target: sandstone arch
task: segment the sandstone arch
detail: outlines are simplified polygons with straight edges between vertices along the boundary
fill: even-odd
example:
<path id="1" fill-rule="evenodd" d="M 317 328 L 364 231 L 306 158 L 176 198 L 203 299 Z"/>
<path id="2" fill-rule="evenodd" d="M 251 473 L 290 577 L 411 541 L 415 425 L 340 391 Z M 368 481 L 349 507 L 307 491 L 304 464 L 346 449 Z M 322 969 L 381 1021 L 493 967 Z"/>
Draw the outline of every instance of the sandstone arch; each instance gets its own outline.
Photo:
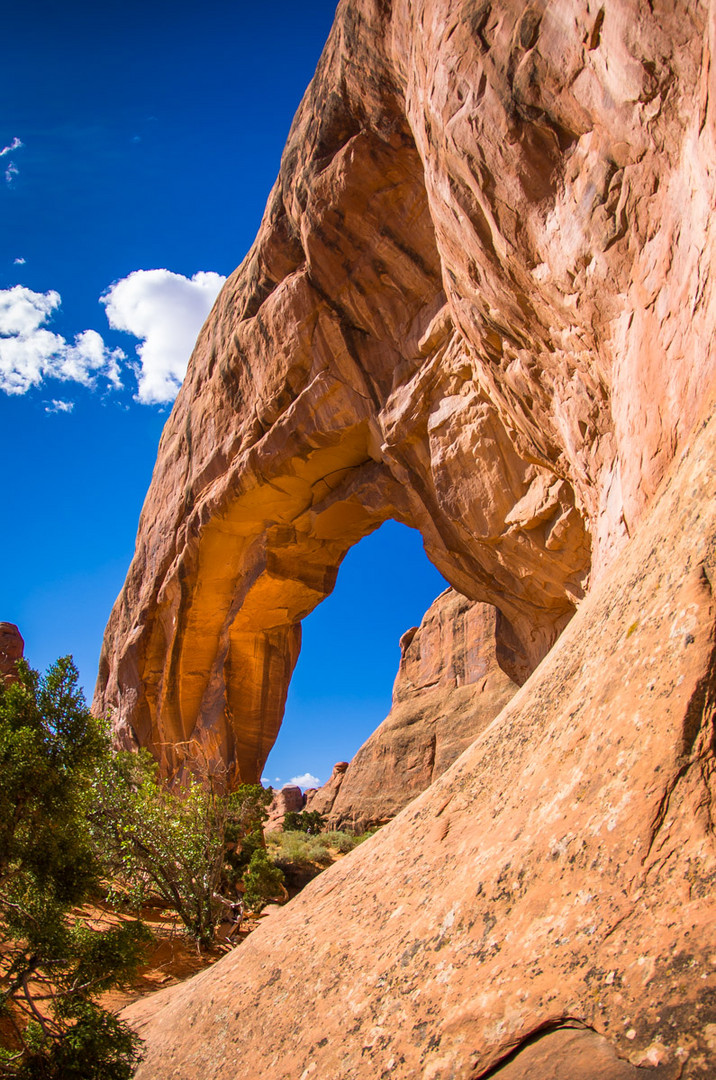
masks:
<path id="1" fill-rule="evenodd" d="M 585 1032 L 586 1068 L 606 1052 L 620 1073 L 696 1079 L 713 1071 L 716 974 L 714 806 L 716 462 L 714 298 L 716 3 L 623 0 L 344 0 L 314 81 L 298 113 L 256 245 L 216 302 L 163 438 L 132 568 L 107 630 L 97 701 L 176 765 L 162 743 L 167 733 L 205 731 L 233 683 L 225 650 L 235 618 L 260 598 L 294 616 L 319 598 L 349 542 L 389 513 L 421 530 L 430 557 L 458 591 L 496 602 L 526 667 L 535 663 L 589 586 L 558 643 L 507 706 L 454 765 L 374 838 L 320 877 L 219 965 L 128 1010 L 150 1043 L 140 1076 L 356 1078 L 382 1076 L 475 1080 L 508 1072 L 538 1080 L 569 1071 L 571 1059 L 554 1034 L 568 1023 Z M 269 654 L 280 671 L 290 668 L 297 639 L 283 613 Z M 532 1051 L 543 1034 L 548 1061 L 535 1066 Z M 200 607 L 213 585 L 222 604 Z M 316 535 L 318 518 L 336 527 L 328 536 Z M 215 699 L 200 682 L 211 668 Z M 261 735 L 246 728 L 254 754 Z"/>
<path id="2" fill-rule="evenodd" d="M 568 621 L 590 578 L 607 564 L 638 520 L 666 467 L 700 411 L 699 389 L 713 377 L 708 276 L 711 127 L 692 120 L 693 74 L 700 62 L 699 14 L 684 5 L 684 32 L 673 39 L 655 17 L 640 14 L 639 35 L 623 37 L 629 19 L 605 19 L 587 3 L 475 4 L 444 0 L 431 6 L 366 0 L 341 4 L 333 32 L 292 128 L 257 241 L 227 283 L 198 341 L 185 382 L 164 433 L 130 572 L 107 629 L 95 699 L 126 739 L 151 745 L 170 774 L 181 767 L 176 744 L 195 738 L 245 780 L 255 778 L 277 728 L 299 644 L 301 620 L 330 589 L 346 549 L 388 516 L 421 530 L 429 558 L 461 593 L 499 607 L 501 654 L 510 674 L 523 681 Z M 696 138 L 700 151 L 685 158 L 680 149 Z"/>

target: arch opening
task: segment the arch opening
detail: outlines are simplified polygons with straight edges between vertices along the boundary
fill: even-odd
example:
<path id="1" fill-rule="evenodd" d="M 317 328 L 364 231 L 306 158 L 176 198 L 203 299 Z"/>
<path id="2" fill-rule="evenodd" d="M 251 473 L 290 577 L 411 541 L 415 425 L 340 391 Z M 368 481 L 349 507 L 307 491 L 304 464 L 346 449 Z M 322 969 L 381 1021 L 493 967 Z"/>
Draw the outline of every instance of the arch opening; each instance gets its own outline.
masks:
<path id="1" fill-rule="evenodd" d="M 449 585 L 426 556 L 419 532 L 390 519 L 351 549 L 341 565 L 334 591 L 303 621 L 301 652 L 290 683 L 282 726 L 265 765 L 263 779 L 276 788 L 289 781 L 304 788 L 318 786 L 328 780 L 335 762 L 350 759 L 389 714 L 394 683 L 400 659 L 400 638 L 409 628 L 417 626 L 434 600 Z"/>

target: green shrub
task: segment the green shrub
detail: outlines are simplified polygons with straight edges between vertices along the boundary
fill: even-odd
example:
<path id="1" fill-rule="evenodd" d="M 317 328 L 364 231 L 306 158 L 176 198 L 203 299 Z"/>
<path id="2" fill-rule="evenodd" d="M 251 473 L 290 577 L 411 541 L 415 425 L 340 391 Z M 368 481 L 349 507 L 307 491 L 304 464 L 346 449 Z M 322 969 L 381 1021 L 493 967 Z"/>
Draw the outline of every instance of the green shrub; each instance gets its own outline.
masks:
<path id="1" fill-rule="evenodd" d="M 301 832 L 285 832 L 270 834 L 271 850 L 271 856 L 275 864 L 283 869 L 292 865 L 303 864 L 310 862 L 308 854 L 308 839 L 305 833 Z"/>
<path id="2" fill-rule="evenodd" d="M 7 1014 L 6 1039 L 0 1051 L 0 1076 L 29 1080 L 129 1080 L 141 1056 L 139 1038 L 95 1001 L 99 994 L 125 979 L 136 966 L 149 933 L 136 921 L 103 932 L 89 928 L 71 910 L 89 899 L 103 871 L 93 847 L 87 812 L 93 774 L 109 758 L 109 745 L 102 727 L 87 710 L 72 660 L 67 656 L 51 667 L 42 679 L 23 662 L 17 664 L 18 680 L 10 685 L 0 678 L 0 1009 Z"/>
<path id="3" fill-rule="evenodd" d="M 342 854 L 348 853 L 360 842 L 358 837 L 350 833 L 334 830 L 322 834 L 322 837 L 329 846 Z"/>
<path id="4" fill-rule="evenodd" d="M 217 789 L 209 777 L 189 776 L 183 786 L 172 789 L 160 779 L 157 765 L 146 750 L 135 753 L 121 752 L 105 762 L 95 784 L 93 818 L 97 846 L 112 869 L 115 891 L 119 886 L 131 900 L 140 901 L 146 891 L 155 891 L 179 916 L 188 931 L 201 946 L 210 946 L 226 906 L 222 898 L 236 900 L 237 889 L 256 851 L 263 850 L 262 826 L 272 794 L 258 785 L 242 785 L 233 795 Z"/>
<path id="5" fill-rule="evenodd" d="M 323 817 L 318 811 L 289 811 L 284 815 L 283 824 L 284 831 L 301 831 L 307 833 L 318 833 L 324 826 L 325 822 Z"/>
<path id="6" fill-rule="evenodd" d="M 254 850 L 246 870 L 243 876 L 243 883 L 245 887 L 244 898 L 246 904 L 249 909 L 258 913 L 271 900 L 287 899 L 287 895 L 284 886 L 284 876 L 280 868 L 270 861 L 265 849 L 259 847 Z"/>

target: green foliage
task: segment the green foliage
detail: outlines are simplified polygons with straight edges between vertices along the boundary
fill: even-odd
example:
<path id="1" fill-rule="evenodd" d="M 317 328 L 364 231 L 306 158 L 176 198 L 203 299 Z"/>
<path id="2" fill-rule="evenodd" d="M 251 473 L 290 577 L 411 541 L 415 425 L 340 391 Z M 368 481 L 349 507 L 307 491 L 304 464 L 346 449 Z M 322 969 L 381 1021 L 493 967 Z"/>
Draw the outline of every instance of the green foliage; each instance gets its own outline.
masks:
<path id="1" fill-rule="evenodd" d="M 284 831 L 300 831 L 308 833 L 317 833 L 321 831 L 325 825 L 325 821 L 322 815 L 316 811 L 289 811 L 284 815 L 283 824 Z"/>
<path id="2" fill-rule="evenodd" d="M 280 868 L 271 862 L 264 848 L 259 847 L 254 850 L 243 878 L 245 889 L 244 895 L 247 906 L 256 912 L 260 912 L 267 902 L 281 898 L 285 899 L 287 895 L 283 886 L 284 876 Z"/>
<path id="3" fill-rule="evenodd" d="M 321 835 L 320 839 L 324 841 L 328 847 L 333 849 L 342 854 L 348 853 L 350 851 L 361 842 L 360 838 L 351 833 L 336 830 L 326 832 Z"/>
<path id="4" fill-rule="evenodd" d="M 127 923 L 108 931 L 95 931 L 72 914 L 72 908 L 86 901 L 99 878 L 100 868 L 94 851 L 86 811 L 92 776 L 110 750 L 103 729 L 87 710 L 70 657 L 53 664 L 43 680 L 23 662 L 18 665 L 18 680 L 10 685 L 0 679 L 0 1007 L 6 1015 L 3 1030 L 12 1033 L 0 1052 L 0 1077 L 51 1080 L 129 1080 L 140 1057 L 138 1038 L 94 1001 L 98 995 L 127 976 L 135 966 L 148 933 L 138 922 Z"/>
<path id="5" fill-rule="evenodd" d="M 107 762 L 95 785 L 92 817 L 97 845 L 110 869 L 114 887 L 136 903 L 148 892 L 154 892 L 176 911 L 189 932 L 202 947 L 210 945 L 221 917 L 231 899 L 235 900 L 243 877 L 256 851 L 263 850 L 262 826 L 272 794 L 258 785 L 243 785 L 231 795 L 223 791 L 208 777 L 189 776 L 183 785 L 172 789 L 162 782 L 155 762 L 146 750 L 135 754 L 121 752 Z"/>
<path id="6" fill-rule="evenodd" d="M 337 853 L 344 854 L 353 849 L 362 839 L 351 834 L 339 831 L 331 831 L 314 835 L 308 835 L 302 831 L 271 832 L 267 836 L 270 857 L 277 866 L 286 871 L 315 864 L 325 867 L 334 861 Z"/>

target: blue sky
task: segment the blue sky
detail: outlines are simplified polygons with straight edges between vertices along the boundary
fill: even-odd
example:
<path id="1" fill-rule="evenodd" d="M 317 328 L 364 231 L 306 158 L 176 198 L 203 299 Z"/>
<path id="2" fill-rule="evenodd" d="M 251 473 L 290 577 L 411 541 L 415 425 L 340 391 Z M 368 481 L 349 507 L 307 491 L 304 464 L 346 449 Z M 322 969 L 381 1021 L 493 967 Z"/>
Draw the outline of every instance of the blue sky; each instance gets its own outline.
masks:
<path id="1" fill-rule="evenodd" d="M 62 653 L 73 653 L 88 695 L 92 693 L 103 629 L 131 558 L 139 513 L 152 470 L 157 444 L 194 338 L 221 282 L 240 262 L 255 236 L 293 115 L 313 71 L 333 19 L 334 3 L 317 0 L 304 6 L 278 0 L 269 6 L 211 0 L 201 4 L 154 0 L 52 5 L 25 0 L 3 12 L 4 56 L 0 76 L 4 113 L 0 126 L 0 422 L 3 450 L 3 493 L 0 529 L 0 618 L 19 624 L 31 663 L 41 669 Z M 416 622 L 444 583 L 423 555 L 419 536 L 390 523 L 349 553 L 332 597 L 304 624 L 304 648 L 290 693 L 286 721 L 265 773 L 274 784 L 308 772 L 325 781 L 335 760 L 349 757 L 387 712 L 401 633 Z"/>

